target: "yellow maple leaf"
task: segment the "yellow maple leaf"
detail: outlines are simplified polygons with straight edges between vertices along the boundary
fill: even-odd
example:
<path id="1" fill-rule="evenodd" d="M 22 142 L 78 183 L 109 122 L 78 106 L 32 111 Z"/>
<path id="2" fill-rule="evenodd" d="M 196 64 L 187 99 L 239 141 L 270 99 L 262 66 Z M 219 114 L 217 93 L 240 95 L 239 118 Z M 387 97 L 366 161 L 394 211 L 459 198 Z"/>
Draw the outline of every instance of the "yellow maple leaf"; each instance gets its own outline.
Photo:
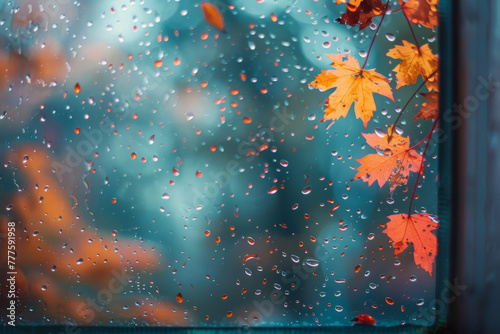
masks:
<path id="1" fill-rule="evenodd" d="M 324 90 L 336 88 L 334 92 L 329 95 L 328 107 L 325 111 L 324 119 L 329 120 L 335 120 L 346 116 L 353 102 L 356 118 L 361 118 L 365 129 L 368 122 L 373 116 L 373 112 L 377 108 L 372 94 L 376 93 L 387 97 L 394 101 L 391 88 L 388 79 L 375 71 L 375 69 L 366 70 L 361 68 L 358 61 L 349 54 L 346 61 L 342 61 L 343 54 L 327 54 L 326 56 L 333 61 L 331 65 L 336 70 L 323 70 L 310 85 L 317 89 Z"/>
<path id="2" fill-rule="evenodd" d="M 426 85 L 429 91 L 438 91 L 438 74 L 436 72 L 439 65 L 438 56 L 433 54 L 428 43 L 420 47 L 420 48 L 413 44 L 403 40 L 403 45 L 397 45 L 386 54 L 388 56 L 394 59 L 402 59 L 401 63 L 396 66 L 392 71 L 396 72 L 397 85 L 396 89 L 398 89 L 402 86 L 416 83 L 418 76 L 421 75 L 424 80 L 427 79 Z"/>

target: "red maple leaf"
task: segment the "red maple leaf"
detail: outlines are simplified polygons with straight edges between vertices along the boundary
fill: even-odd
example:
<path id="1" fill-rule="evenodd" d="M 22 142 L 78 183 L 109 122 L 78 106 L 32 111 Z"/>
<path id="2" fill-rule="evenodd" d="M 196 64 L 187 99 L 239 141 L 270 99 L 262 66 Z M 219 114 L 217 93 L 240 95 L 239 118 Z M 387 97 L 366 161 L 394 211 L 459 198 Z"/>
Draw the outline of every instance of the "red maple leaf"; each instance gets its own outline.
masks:
<path id="1" fill-rule="evenodd" d="M 413 252 L 415 264 L 420 266 L 432 276 L 433 272 L 433 265 L 437 251 L 437 237 L 431 232 L 437 229 L 439 224 L 434 220 L 432 215 L 428 214 L 414 214 L 410 215 L 404 214 L 397 214 L 386 217 L 391 221 L 386 224 L 386 229 L 382 232 L 387 234 L 390 239 L 395 250 L 393 255 L 398 255 L 408 248 L 409 244 L 413 244 Z"/>
<path id="2" fill-rule="evenodd" d="M 370 25 L 374 17 L 379 16 L 384 14 L 388 8 L 388 4 L 383 4 L 381 0 L 353 0 L 346 4 L 346 11 L 339 20 L 340 23 L 352 26 L 355 26 L 359 24 L 359 30 L 363 29 Z M 341 3 L 345 3 L 345 0 L 337 0 L 337 4 Z"/>

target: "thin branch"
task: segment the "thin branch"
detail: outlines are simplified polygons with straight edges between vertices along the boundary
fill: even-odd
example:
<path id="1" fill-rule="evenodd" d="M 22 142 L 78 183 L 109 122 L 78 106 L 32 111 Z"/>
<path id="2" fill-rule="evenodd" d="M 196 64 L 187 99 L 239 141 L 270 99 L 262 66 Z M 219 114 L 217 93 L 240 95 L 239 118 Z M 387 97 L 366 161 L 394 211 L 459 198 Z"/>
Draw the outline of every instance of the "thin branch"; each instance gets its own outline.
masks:
<path id="1" fill-rule="evenodd" d="M 394 129 L 397 123 L 407 107 L 411 101 L 416 95 L 421 88 L 426 84 L 426 82 L 438 72 L 438 70 L 435 70 L 430 76 L 426 78 L 423 82 L 415 91 L 411 96 L 409 100 L 406 103 L 399 114 L 392 126 L 391 132 L 388 136 L 388 142 L 389 144 L 392 139 L 392 137 L 394 133 Z"/>
<path id="2" fill-rule="evenodd" d="M 434 123 L 429 135 L 426 136 L 426 139 L 428 136 L 428 138 L 424 151 L 422 155 L 422 159 L 417 177 L 413 190 L 410 202 L 408 214 L 409 216 L 411 215 L 411 211 L 414 198 L 415 198 L 415 194 L 419 179 L 423 169 L 424 165 L 424 160 L 430 141 L 432 134 L 434 131 L 436 127 L 438 122 L 437 123 L 437 119 Z"/>
<path id="3" fill-rule="evenodd" d="M 386 15 L 387 11 L 387 9 L 382 16 L 381 20 L 375 32 L 375 34 L 372 40 L 368 51 L 366 56 L 365 61 L 362 67 L 362 69 L 364 69 L 367 63 L 369 57 L 375 40 L 378 34 L 380 28 Z M 386 8 L 388 8 L 388 7 L 390 0 L 388 0 L 386 4 Z"/>

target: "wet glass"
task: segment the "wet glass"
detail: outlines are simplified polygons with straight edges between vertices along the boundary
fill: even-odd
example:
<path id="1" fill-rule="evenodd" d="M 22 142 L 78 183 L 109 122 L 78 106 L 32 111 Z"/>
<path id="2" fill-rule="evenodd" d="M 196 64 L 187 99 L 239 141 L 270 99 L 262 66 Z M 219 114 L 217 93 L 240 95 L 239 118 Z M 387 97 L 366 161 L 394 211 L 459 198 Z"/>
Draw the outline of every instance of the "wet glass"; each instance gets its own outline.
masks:
<path id="1" fill-rule="evenodd" d="M 437 51 L 437 0 L 383 1 L 292 1 L 270 0 L 197 2 L 153 0 L 89 1 L 55 0 L 51 1 L 19 0 L 0 4 L 0 72 L 2 180 L 2 282 L 6 294 L 2 301 L 1 325 L 35 326 L 53 324 L 76 326 L 187 326 L 202 327 L 279 326 L 433 325 L 436 308 L 429 304 L 436 294 L 437 210 Z"/>

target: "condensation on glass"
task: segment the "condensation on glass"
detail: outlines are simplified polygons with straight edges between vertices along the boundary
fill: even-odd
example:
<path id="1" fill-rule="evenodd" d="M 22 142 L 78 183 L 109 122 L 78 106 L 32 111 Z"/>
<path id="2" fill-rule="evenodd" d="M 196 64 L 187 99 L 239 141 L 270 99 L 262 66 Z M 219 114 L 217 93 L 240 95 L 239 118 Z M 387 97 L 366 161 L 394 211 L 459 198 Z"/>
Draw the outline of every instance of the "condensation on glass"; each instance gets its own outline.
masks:
<path id="1" fill-rule="evenodd" d="M 20 0 L 0 3 L 0 70 L 2 185 L 2 288 L 13 297 L 2 300 L 2 326 L 8 326 L 11 300 L 17 325 L 67 324 L 73 326 L 327 326 L 432 324 L 437 311 L 432 302 L 435 294 L 437 207 L 437 142 L 434 138 L 437 93 L 437 16 L 434 1 L 302 1 L 262 0 L 210 1 L 124 0 L 120 1 Z M 406 52 L 415 52 L 414 58 L 397 58 Z M 421 66 L 402 64 L 420 60 Z M 373 117 L 366 116 L 373 103 Z"/>

